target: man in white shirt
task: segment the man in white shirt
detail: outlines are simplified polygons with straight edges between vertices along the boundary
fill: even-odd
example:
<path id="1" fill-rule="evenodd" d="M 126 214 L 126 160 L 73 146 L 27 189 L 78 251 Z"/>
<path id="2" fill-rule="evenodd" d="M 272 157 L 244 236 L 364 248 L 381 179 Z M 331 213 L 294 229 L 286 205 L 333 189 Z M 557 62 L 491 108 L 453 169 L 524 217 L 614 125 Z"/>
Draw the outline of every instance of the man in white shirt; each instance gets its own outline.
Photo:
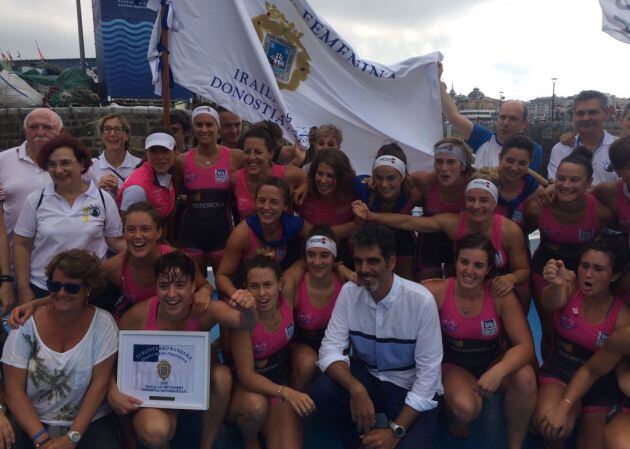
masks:
<path id="1" fill-rule="evenodd" d="M 383 225 L 367 224 L 353 235 L 354 261 L 361 287 L 347 282 L 341 290 L 319 352 L 318 366 L 325 373 L 316 380 L 311 393 L 320 413 L 331 420 L 344 448 L 356 448 L 360 442 L 366 447 L 380 448 L 421 449 L 434 447 L 437 422 L 437 399 L 443 392 L 441 379 L 442 342 L 437 308 L 433 296 L 422 286 L 399 277 L 393 273 L 396 262 L 394 233 Z"/>
<path id="2" fill-rule="evenodd" d="M 592 185 L 607 181 L 615 181 L 619 179 L 613 168 L 609 158 L 609 147 L 617 138 L 604 130 L 604 123 L 608 114 L 607 97 L 599 91 L 587 90 L 579 93 L 575 98 L 573 104 L 573 122 L 577 134 L 574 145 L 566 145 L 559 142 L 552 148 L 548 165 L 548 179 L 555 179 L 557 169 L 561 161 L 573 151 L 577 146 L 583 146 L 592 152 L 593 178 Z"/>
<path id="3" fill-rule="evenodd" d="M 61 117 L 52 110 L 44 108 L 37 108 L 30 112 L 25 118 L 23 125 L 26 139 L 20 146 L 8 149 L 0 152 L 0 183 L 4 189 L 5 199 L 3 207 L 5 223 L 10 242 L 12 239 L 13 229 L 26 198 L 30 193 L 36 190 L 42 190 L 47 183 L 51 181 L 48 173 L 37 165 L 36 160 L 42 147 L 49 141 L 58 136 L 63 126 Z"/>

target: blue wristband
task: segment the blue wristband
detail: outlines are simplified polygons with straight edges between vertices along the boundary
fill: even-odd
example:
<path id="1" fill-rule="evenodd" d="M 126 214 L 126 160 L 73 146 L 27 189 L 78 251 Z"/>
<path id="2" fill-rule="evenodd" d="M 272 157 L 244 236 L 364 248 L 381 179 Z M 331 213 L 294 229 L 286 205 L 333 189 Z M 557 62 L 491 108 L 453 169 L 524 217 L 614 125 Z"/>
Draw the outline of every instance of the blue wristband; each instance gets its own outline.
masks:
<path id="1" fill-rule="evenodd" d="M 31 438 L 33 444 L 43 435 L 49 432 L 48 431 L 45 427 L 44 427 Z"/>

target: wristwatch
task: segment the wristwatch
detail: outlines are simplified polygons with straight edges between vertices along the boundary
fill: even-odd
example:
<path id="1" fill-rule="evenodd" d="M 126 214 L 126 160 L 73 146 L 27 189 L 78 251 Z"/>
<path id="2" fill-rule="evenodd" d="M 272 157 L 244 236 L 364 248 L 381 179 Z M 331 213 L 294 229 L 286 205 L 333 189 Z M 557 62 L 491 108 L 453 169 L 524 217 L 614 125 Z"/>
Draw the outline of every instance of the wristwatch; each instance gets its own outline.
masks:
<path id="1" fill-rule="evenodd" d="M 393 431 L 394 435 L 397 439 L 401 439 L 405 436 L 406 432 L 405 428 L 404 427 L 397 424 L 393 421 L 390 421 L 389 424 L 390 429 Z"/>
<path id="2" fill-rule="evenodd" d="M 14 277 L 10 275 L 0 275 L 0 283 L 7 282 L 12 282 L 14 281 Z"/>
<path id="3" fill-rule="evenodd" d="M 72 444 L 77 445 L 80 440 L 82 436 L 81 433 L 75 430 L 70 430 L 67 434 L 67 436 L 71 442 Z"/>

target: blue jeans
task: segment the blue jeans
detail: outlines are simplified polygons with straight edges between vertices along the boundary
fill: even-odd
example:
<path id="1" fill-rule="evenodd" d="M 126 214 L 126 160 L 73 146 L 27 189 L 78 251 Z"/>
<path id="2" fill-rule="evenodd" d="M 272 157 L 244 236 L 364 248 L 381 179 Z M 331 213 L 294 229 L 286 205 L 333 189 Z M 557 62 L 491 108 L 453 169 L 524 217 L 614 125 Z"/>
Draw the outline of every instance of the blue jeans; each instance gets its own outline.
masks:
<path id="1" fill-rule="evenodd" d="M 352 419 L 349 403 L 350 397 L 348 392 L 328 376 L 324 374 L 316 379 L 312 388 L 312 397 L 316 404 L 317 413 L 325 419 L 329 420 L 337 433 L 344 449 L 356 448 L 360 441 L 356 426 Z M 409 391 L 392 383 L 380 380 L 370 374 L 364 364 L 357 360 L 353 359 L 350 365 L 351 373 L 366 389 L 374 405 L 375 413 L 384 413 L 389 421 L 395 420 L 405 404 L 405 397 Z M 406 435 L 398 444 L 397 449 L 429 449 L 435 446 L 436 435 L 438 422 L 438 408 L 422 412 L 411 426 L 407 429 Z"/>

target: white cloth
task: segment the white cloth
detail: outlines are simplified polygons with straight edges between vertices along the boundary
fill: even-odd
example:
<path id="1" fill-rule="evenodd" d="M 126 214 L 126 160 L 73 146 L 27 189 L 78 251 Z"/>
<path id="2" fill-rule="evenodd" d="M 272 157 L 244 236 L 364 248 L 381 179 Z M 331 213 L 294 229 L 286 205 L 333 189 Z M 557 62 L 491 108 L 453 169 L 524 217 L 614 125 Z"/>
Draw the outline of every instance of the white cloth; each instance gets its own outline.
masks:
<path id="1" fill-rule="evenodd" d="M 148 198 L 144 189 L 144 188 L 139 185 L 135 184 L 127 187 L 122 193 L 120 210 L 125 211 L 134 204 L 141 202 L 148 202 Z M 168 173 L 164 174 L 156 174 L 156 178 L 160 186 L 167 188 L 169 188 L 172 180 L 172 175 Z"/>
<path id="2" fill-rule="evenodd" d="M 392 287 L 387 296 L 376 304 L 366 289 L 349 282 L 342 286 L 320 348 L 318 366 L 323 372 L 333 363 L 339 361 L 350 363 L 350 358 L 343 351 L 352 346 L 353 355 L 364 362 L 372 375 L 382 381 L 387 381 L 409 390 L 405 403 L 417 411 L 424 411 L 437 407 L 434 395 L 444 393 L 441 382 L 442 340 L 437 307 L 432 295 L 425 287 L 395 275 Z"/>
<path id="3" fill-rule="evenodd" d="M 480 146 L 475 155 L 473 166 L 477 169 L 485 167 L 495 167 L 499 166 L 499 155 L 503 146 L 497 142 L 496 134 L 493 134 L 491 138 Z"/>
<path id="4" fill-rule="evenodd" d="M 92 165 L 86 174 L 86 178 L 91 179 L 97 186 L 99 181 L 104 175 L 113 174 L 116 176 L 118 183 L 118 188 L 122 187 L 122 184 L 136 168 L 141 161 L 141 159 L 132 155 L 128 152 L 126 152 L 124 160 L 119 167 L 113 167 L 107 159 L 104 151 L 98 158 L 92 158 Z"/>
<path id="5" fill-rule="evenodd" d="M 602 30 L 620 41 L 630 44 L 630 3 L 627 1 L 623 2 L 620 0 L 600 0 L 600 4 L 603 14 L 603 19 Z"/>
<path id="6" fill-rule="evenodd" d="M 612 168 L 609 156 L 609 147 L 615 141 L 617 137 L 612 135 L 604 130 L 604 137 L 600 146 L 594 151 L 592 160 L 593 170 L 593 185 L 608 181 L 617 181 L 619 178 Z M 574 150 L 576 146 L 568 146 L 559 142 L 552 148 L 547 169 L 549 179 L 555 179 L 558 166 L 562 160 Z M 576 142 L 579 142 L 579 134 L 576 138 Z"/>
<path id="7" fill-rule="evenodd" d="M 48 425 L 69 427 L 73 422 L 85 394 L 91 383 L 93 367 L 117 352 L 118 338 L 118 328 L 112 316 L 104 310 L 95 307 L 94 317 L 85 335 L 76 346 L 62 353 L 57 352 L 47 347 L 40 337 L 35 320 L 32 316 L 24 325 L 11 331 L 4 345 L 1 363 L 21 369 L 27 369 L 26 394 L 31 401 L 40 420 Z M 109 412 L 107 401 L 103 401 L 91 421 L 101 418 Z"/>
<path id="8" fill-rule="evenodd" d="M 388 66 L 364 59 L 313 10 L 307 0 L 230 0 L 216 1 L 176 0 L 177 16 L 185 28 L 179 32 L 169 31 L 169 62 L 175 82 L 204 97 L 224 106 L 245 120 L 253 122 L 270 119 L 281 126 L 287 139 L 293 142 L 300 127 L 333 123 L 343 131 L 344 139 L 343 149 L 353 161 L 356 172 L 369 172 L 376 150 L 387 141 L 395 140 L 405 149 L 410 171 L 432 167 L 432 144 L 443 136 L 437 63 L 443 56 L 437 52 L 410 59 Z M 154 81 L 159 80 L 156 45 L 159 39 L 159 21 L 155 22 L 148 54 Z M 228 42 L 225 46 L 207 45 L 213 42 Z"/>
<path id="9" fill-rule="evenodd" d="M 43 190 L 42 201 L 38 209 L 37 205 L 42 195 L 42 190 L 32 192 L 27 198 L 15 227 L 15 234 L 34 239 L 30 258 L 31 262 L 30 282 L 46 291 L 46 281 L 45 268 L 53 256 L 62 251 L 74 248 L 81 248 L 94 252 L 99 258 L 104 259 L 108 248 L 105 237 L 122 237 L 122 222 L 116 205 L 111 196 L 103 193 L 102 199 L 97 186 L 92 181 L 86 192 L 77 197 L 72 206 L 55 192 L 54 184 L 50 182 Z"/>
<path id="10" fill-rule="evenodd" d="M 13 230 L 26 199 L 29 194 L 34 191 L 41 191 L 47 183 L 51 182 L 48 172 L 41 169 L 35 163 L 28 155 L 26 151 L 26 141 L 19 146 L 0 152 L 0 182 L 3 186 L 5 195 L 5 199 L 3 207 L 4 211 L 4 221 L 10 241 L 12 240 Z"/>

